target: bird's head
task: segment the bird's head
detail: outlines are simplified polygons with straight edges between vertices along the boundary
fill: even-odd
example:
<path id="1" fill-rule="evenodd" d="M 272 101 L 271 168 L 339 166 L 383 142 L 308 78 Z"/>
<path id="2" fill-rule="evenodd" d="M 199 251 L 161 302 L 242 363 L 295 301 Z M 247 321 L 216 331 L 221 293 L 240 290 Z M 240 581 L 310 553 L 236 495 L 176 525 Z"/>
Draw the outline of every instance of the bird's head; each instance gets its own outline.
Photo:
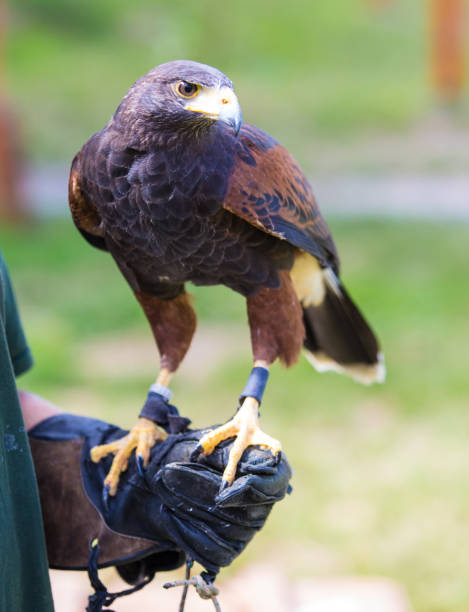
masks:
<path id="1" fill-rule="evenodd" d="M 152 131 L 169 133 L 177 131 L 199 134 L 204 132 L 219 121 L 231 127 L 235 135 L 238 134 L 242 121 L 242 113 L 231 81 L 221 72 L 210 66 L 187 60 L 180 60 L 163 64 L 153 69 L 135 83 L 124 98 L 115 114 L 115 119 L 123 124 L 131 126 L 141 134 L 145 130 L 148 137 Z"/>

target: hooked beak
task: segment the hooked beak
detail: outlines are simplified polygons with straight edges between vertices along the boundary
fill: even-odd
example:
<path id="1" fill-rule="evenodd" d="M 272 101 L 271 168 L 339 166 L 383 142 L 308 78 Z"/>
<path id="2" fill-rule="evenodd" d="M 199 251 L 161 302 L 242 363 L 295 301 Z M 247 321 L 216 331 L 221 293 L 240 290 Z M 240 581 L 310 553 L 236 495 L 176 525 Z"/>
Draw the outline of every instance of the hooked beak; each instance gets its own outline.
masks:
<path id="1" fill-rule="evenodd" d="M 194 112 L 202 113 L 213 119 L 222 121 L 232 127 L 236 136 L 240 129 L 242 122 L 242 114 L 240 106 L 236 96 L 232 89 L 228 87 L 216 88 L 210 88 L 206 87 L 185 105 L 185 109 Z"/>
<path id="2" fill-rule="evenodd" d="M 236 136 L 238 135 L 242 122 L 242 113 L 239 104 L 236 99 L 236 103 L 229 107 L 227 105 L 223 107 L 219 115 L 219 120 L 220 120 L 231 126 Z"/>

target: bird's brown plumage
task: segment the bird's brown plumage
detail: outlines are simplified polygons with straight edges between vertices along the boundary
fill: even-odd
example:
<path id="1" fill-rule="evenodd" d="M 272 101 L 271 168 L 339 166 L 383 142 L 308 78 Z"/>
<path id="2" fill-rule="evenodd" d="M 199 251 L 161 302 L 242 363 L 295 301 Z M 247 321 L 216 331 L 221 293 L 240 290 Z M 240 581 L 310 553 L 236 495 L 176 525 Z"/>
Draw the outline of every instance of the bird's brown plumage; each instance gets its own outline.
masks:
<path id="1" fill-rule="evenodd" d="M 188 79 L 210 86 L 231 86 L 230 81 L 217 71 L 189 62 L 174 62 L 155 69 L 140 79 L 127 94 L 110 123 L 87 142 L 73 162 L 70 180 L 70 205 L 74 222 L 92 245 L 110 251 L 131 287 L 137 294 L 167 300 L 183 294 L 185 281 L 201 285 L 224 284 L 251 299 L 263 289 L 277 290 L 279 301 L 286 300 L 282 271 L 290 270 L 302 252 L 311 255 L 311 274 L 317 274 L 317 265 L 338 275 L 339 261 L 332 237 L 315 201 L 310 185 L 292 156 L 275 140 L 258 128 L 244 123 L 237 137 L 227 125 L 181 110 L 174 102 L 170 79 Z M 305 332 L 288 316 L 280 327 L 286 337 L 276 345 L 298 345 L 298 334 L 308 336 L 311 349 L 330 354 L 323 334 L 312 331 L 314 315 L 304 317 Z M 365 350 L 358 351 L 357 361 L 376 364 L 378 347 L 365 323 L 361 329 L 368 337 Z M 347 350 L 336 350 L 333 359 L 351 363 L 354 342 L 353 333 L 346 329 Z M 254 318 L 267 327 L 280 315 L 281 309 L 268 309 Z M 291 356 L 280 350 L 275 356 L 288 363 L 294 362 Z M 331 317 L 345 320 L 350 328 L 349 316 L 337 312 Z"/>
<path id="2" fill-rule="evenodd" d="M 286 149 L 269 136 L 254 126 L 245 125 L 239 135 L 239 146 L 237 151 L 236 160 L 229 182 L 228 191 L 223 204 L 225 208 L 260 229 L 312 254 L 325 266 L 330 265 L 338 272 L 339 263 L 336 249 L 329 230 L 319 210 L 310 185 L 296 162 Z"/>
<path id="3" fill-rule="evenodd" d="M 339 281 L 339 259 L 331 234 L 318 208 L 309 183 L 291 155 L 267 133 L 247 123 L 239 130 L 241 114 L 229 78 L 213 68 L 192 62 L 178 61 L 159 66 L 137 81 L 124 98 L 109 123 L 87 141 L 72 163 L 69 189 L 72 218 L 83 236 L 94 246 L 110 252 L 144 310 L 160 351 L 164 384 L 183 359 L 195 330 L 196 317 L 184 288 L 188 280 L 198 285 L 222 284 L 246 296 L 254 360 L 266 367 L 278 358 L 288 366 L 295 362 L 303 345 L 317 369 L 337 369 L 367 383 L 382 377 L 377 339 Z M 229 436 L 240 419 L 256 420 L 257 402 L 251 397 L 244 415 L 221 433 Z M 266 434 L 251 433 L 243 426 L 243 444 L 264 443 Z M 206 453 L 218 439 L 217 435 L 204 443 Z M 233 476 L 236 463 L 230 460 L 229 473 Z M 276 441 L 267 442 L 273 449 L 280 449 Z M 118 460 L 125 466 L 127 454 Z"/>

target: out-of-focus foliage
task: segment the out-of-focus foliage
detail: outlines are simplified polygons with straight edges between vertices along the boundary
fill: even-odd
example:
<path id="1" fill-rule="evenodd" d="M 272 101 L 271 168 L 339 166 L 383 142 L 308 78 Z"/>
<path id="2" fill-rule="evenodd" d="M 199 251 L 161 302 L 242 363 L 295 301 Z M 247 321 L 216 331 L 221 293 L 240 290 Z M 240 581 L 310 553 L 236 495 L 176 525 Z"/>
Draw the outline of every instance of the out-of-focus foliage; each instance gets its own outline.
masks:
<path id="1" fill-rule="evenodd" d="M 243 107 L 245 118 L 271 132 L 290 147 L 296 140 L 341 133 L 355 134 L 365 128 L 405 126 L 425 109 L 428 99 L 425 35 L 425 3 L 412 0 L 395 0 L 379 8 L 359 0 L 331 0 L 324 2 L 271 0 L 256 2 L 241 0 L 228 4 L 214 0 L 192 2 L 151 0 L 82 0 L 16 0 L 10 3 L 10 24 L 7 43 L 8 84 L 23 117 L 31 153 L 37 157 L 70 158 L 88 136 L 107 121 L 130 84 L 154 65 L 177 58 L 189 58 L 217 66 L 233 79 Z"/>

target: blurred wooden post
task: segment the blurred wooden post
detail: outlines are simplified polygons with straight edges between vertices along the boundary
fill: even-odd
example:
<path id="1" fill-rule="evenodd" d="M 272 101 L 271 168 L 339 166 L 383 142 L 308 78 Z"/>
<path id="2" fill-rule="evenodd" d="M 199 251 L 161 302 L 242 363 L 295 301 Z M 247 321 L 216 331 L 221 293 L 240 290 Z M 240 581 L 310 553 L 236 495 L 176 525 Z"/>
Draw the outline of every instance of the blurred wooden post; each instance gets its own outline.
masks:
<path id="1" fill-rule="evenodd" d="M 432 79 L 438 93 L 443 101 L 449 103 L 455 103 L 462 94 L 465 81 L 465 39 L 467 30 L 465 4 L 465 0 L 431 0 L 431 29 Z"/>
<path id="2" fill-rule="evenodd" d="M 4 47 L 6 14 L 4 1 L 0 0 L 0 220 L 11 221 L 15 222 L 24 220 L 27 215 L 27 207 L 22 192 L 22 168 L 19 141 L 18 123 L 14 114 L 9 105 L 5 94 L 4 73 Z"/>

